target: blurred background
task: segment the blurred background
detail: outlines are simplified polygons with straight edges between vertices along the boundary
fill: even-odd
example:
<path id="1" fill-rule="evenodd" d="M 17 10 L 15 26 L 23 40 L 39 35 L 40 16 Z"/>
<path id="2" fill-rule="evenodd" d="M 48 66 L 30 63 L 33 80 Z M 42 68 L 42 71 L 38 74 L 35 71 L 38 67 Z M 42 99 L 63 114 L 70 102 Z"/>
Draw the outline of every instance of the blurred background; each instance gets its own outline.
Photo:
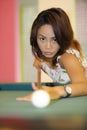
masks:
<path id="1" fill-rule="evenodd" d="M 31 51 L 30 41 L 29 40 L 30 36 L 30 32 L 32 24 L 34 20 L 37 16 L 39 12 L 45 9 L 53 7 L 59 7 L 65 10 L 68 15 L 70 18 L 71 22 L 74 32 L 75 38 L 78 39 L 82 46 L 84 54 L 87 58 L 87 13 L 87 0 L 63 0 L 65 1 L 59 0 L 49 0 L 51 1 L 43 0 L 0 0 L 0 81 L 1 83 L 6 82 L 6 83 L 17 82 L 32 82 L 32 81 L 36 82 L 37 80 L 37 74 L 36 70 L 33 66 L 33 60 L 34 58 Z M 46 77 L 44 73 L 42 73 L 42 79 L 41 77 L 42 82 L 50 81 L 52 80 L 47 77 Z"/>

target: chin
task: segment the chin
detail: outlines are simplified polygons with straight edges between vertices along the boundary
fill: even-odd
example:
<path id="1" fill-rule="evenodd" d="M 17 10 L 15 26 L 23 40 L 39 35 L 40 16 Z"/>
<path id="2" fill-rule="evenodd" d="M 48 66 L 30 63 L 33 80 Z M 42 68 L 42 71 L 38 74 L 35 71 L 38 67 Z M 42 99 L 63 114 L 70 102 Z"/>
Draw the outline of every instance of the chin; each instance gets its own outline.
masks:
<path id="1" fill-rule="evenodd" d="M 45 58 L 50 59 L 54 58 L 52 57 L 54 56 L 45 56 Z"/>

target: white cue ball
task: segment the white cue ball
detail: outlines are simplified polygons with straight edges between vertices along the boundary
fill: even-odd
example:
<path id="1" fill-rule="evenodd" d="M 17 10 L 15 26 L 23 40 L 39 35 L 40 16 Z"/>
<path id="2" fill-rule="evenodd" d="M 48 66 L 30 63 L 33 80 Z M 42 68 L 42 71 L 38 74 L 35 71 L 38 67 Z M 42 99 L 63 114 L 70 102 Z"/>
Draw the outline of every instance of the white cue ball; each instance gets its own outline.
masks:
<path id="1" fill-rule="evenodd" d="M 47 106 L 48 106 L 48 105 L 50 102 L 50 97 L 48 93 L 46 91 L 42 90 L 35 90 L 37 91 L 33 92 L 32 97 L 32 103 L 35 107 L 39 108 L 43 108 Z"/>

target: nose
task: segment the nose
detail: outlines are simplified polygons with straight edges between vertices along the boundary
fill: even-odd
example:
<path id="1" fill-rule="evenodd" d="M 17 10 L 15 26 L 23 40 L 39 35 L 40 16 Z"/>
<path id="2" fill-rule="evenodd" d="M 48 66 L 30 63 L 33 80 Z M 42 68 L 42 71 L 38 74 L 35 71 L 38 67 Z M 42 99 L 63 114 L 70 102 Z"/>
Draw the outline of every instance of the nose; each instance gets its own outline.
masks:
<path id="1" fill-rule="evenodd" d="M 52 48 L 51 42 L 49 41 L 47 41 L 46 44 L 46 48 L 48 49 Z"/>

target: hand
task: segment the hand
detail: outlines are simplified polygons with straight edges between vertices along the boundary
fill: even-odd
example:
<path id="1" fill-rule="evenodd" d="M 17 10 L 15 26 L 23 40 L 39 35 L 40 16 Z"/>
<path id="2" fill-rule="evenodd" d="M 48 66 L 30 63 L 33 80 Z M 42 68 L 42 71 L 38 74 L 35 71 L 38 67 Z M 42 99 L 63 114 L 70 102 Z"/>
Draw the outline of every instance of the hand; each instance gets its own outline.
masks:
<path id="1" fill-rule="evenodd" d="M 57 91 L 56 87 L 52 87 L 42 86 L 42 90 L 46 91 L 50 96 L 50 97 L 52 100 L 60 98 L 59 94 L 58 93 L 58 89 Z M 33 92 L 32 93 L 26 96 L 22 97 L 15 98 L 17 99 L 15 100 L 22 101 L 31 101 L 32 100 L 32 96 Z M 36 83 L 32 83 L 32 87 L 34 90 L 38 90 L 38 87 L 34 84 Z"/>
<path id="2" fill-rule="evenodd" d="M 50 96 L 51 100 L 55 100 L 60 98 L 60 94 L 59 96 L 58 91 L 56 87 L 52 87 L 42 86 L 42 89 L 46 91 Z"/>
<path id="3" fill-rule="evenodd" d="M 22 97 L 15 98 L 17 99 L 15 100 L 22 101 L 31 101 L 32 97 L 32 94 L 29 94 L 29 95 Z"/>
<path id="4" fill-rule="evenodd" d="M 41 89 L 47 92 L 52 100 L 57 99 L 61 98 L 60 97 L 59 93 L 58 95 L 58 90 L 57 89 L 59 88 L 55 87 L 52 87 L 42 86 Z M 36 87 L 34 83 L 32 83 L 32 88 L 35 90 L 39 89 L 37 87 L 37 85 Z"/>
<path id="5" fill-rule="evenodd" d="M 31 101 L 32 99 L 32 95 L 33 91 L 32 93 L 26 96 L 22 97 L 15 98 L 17 99 L 15 100 L 22 101 Z M 35 90 L 37 90 L 37 88 L 33 82 L 32 84 L 32 88 Z"/>

